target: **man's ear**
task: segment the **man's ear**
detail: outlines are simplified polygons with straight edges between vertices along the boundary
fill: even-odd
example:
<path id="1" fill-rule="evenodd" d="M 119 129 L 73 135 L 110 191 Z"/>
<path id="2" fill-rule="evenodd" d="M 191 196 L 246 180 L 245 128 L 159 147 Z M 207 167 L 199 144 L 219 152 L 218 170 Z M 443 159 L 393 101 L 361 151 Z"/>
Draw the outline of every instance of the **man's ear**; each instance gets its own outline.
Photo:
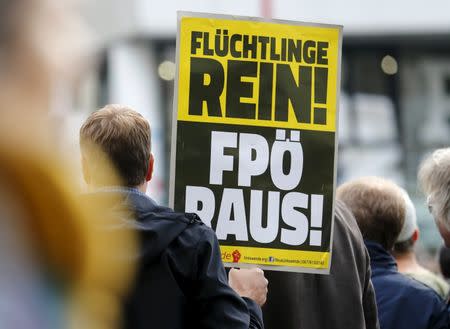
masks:
<path id="1" fill-rule="evenodd" d="M 152 153 L 150 155 L 149 162 L 149 166 L 148 166 L 146 178 L 146 182 L 149 182 L 152 178 L 154 166 L 154 157 Z"/>
<path id="2" fill-rule="evenodd" d="M 419 230 L 416 228 L 414 232 L 413 231 L 412 239 L 415 243 L 419 238 Z"/>
<path id="3" fill-rule="evenodd" d="M 88 164 L 86 159 L 82 154 L 81 156 L 81 160 L 82 172 L 84 180 L 88 186 L 91 182 L 91 176 L 89 171 Z"/>

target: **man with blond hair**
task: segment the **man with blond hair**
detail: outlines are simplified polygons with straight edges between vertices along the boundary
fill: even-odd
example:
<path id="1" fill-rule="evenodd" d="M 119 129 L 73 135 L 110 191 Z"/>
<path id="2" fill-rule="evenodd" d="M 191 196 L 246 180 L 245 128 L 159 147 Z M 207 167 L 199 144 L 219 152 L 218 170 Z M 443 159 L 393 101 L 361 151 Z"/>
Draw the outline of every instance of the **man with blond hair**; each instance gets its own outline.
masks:
<path id="1" fill-rule="evenodd" d="M 375 289 L 380 325 L 380 329 L 403 329 L 448 328 L 450 323 L 448 307 L 435 291 L 415 280 L 398 273 L 395 260 L 391 254 L 394 244 L 400 233 L 405 219 L 405 199 L 401 188 L 392 182 L 381 178 L 373 177 L 367 177 L 351 181 L 340 186 L 337 190 L 337 198 L 345 203 L 353 213 L 360 229 L 371 258 L 372 280 Z"/>
<path id="2" fill-rule="evenodd" d="M 177 213 L 168 208 L 159 206 L 145 194 L 148 182 L 152 179 L 154 160 L 151 150 L 151 135 L 149 123 L 138 113 L 128 107 L 117 105 L 109 105 L 90 116 L 82 126 L 80 132 L 80 140 L 83 174 L 88 185 L 97 192 L 91 194 L 94 198 L 112 194 L 121 198 L 124 204 L 132 210 L 134 218 L 124 218 L 124 227 L 137 231 L 140 238 L 139 266 L 135 283 L 125 303 L 124 320 L 124 327 L 133 329 L 150 328 L 243 328 L 263 328 L 262 317 L 260 306 L 265 303 L 267 292 L 267 282 L 261 269 L 245 270 L 231 270 L 229 284 L 222 262 L 217 238 L 212 230 L 201 222 L 196 214 Z M 104 158 L 108 159 L 122 181 L 121 186 L 110 186 L 110 181 L 100 164 Z M 118 208 L 123 208 L 118 205 L 111 205 Z"/>

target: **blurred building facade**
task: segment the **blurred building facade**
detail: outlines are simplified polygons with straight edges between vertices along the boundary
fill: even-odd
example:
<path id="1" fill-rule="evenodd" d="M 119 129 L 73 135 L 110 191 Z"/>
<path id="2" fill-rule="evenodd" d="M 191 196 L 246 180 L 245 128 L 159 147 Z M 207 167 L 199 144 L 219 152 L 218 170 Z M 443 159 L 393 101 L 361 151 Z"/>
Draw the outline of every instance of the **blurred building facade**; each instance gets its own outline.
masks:
<path id="1" fill-rule="evenodd" d="M 361 2 L 357 0 L 311 2 L 288 0 L 220 0 L 212 1 L 172 0 L 160 1 L 134 0 L 130 1 L 112 0 L 86 3 L 86 14 L 103 47 L 98 67 L 80 86 L 75 102 L 75 110 L 68 113 L 65 124 L 70 134 L 76 134 L 82 120 L 94 109 L 108 103 L 125 103 L 139 111 L 151 121 L 153 132 L 153 151 L 156 156 L 156 172 L 148 193 L 164 204 L 168 201 L 168 185 L 175 68 L 176 11 L 181 10 L 273 18 L 344 25 L 339 140 L 338 182 L 364 175 L 380 175 L 394 180 L 409 191 L 418 208 L 419 223 L 426 248 L 437 248 L 440 240 L 430 217 L 425 210 L 423 199 L 416 187 L 417 166 L 426 153 L 435 148 L 448 145 L 450 126 L 450 4 L 445 0 L 433 0 L 428 2 L 400 0 L 394 1 Z"/>

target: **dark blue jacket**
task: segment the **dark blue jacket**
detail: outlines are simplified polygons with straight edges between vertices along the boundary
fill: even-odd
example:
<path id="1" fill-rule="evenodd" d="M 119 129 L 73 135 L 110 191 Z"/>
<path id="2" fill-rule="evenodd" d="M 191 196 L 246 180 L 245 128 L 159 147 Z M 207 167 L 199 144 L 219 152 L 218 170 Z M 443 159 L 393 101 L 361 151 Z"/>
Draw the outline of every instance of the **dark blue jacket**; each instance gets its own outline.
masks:
<path id="1" fill-rule="evenodd" d="M 104 195 L 110 193 L 120 194 L 135 214 L 135 220 L 127 220 L 127 226 L 139 232 L 140 248 L 137 277 L 125 304 L 124 328 L 136 329 L 221 328 L 245 329 L 252 328 L 263 328 L 261 308 L 252 300 L 240 297 L 229 287 L 226 273 L 221 258 L 218 242 L 214 232 L 200 221 L 196 214 L 175 213 L 171 209 L 159 206 L 150 198 L 136 190 L 113 189 L 99 193 Z"/>
<path id="2" fill-rule="evenodd" d="M 450 323 L 449 312 L 447 305 L 436 292 L 423 284 L 398 272 L 396 263 L 392 255 L 387 252 L 380 244 L 370 241 L 365 241 L 371 259 L 372 279 L 375 290 L 380 326 L 381 329 L 420 329 L 431 328 L 435 329 L 448 328 Z"/>

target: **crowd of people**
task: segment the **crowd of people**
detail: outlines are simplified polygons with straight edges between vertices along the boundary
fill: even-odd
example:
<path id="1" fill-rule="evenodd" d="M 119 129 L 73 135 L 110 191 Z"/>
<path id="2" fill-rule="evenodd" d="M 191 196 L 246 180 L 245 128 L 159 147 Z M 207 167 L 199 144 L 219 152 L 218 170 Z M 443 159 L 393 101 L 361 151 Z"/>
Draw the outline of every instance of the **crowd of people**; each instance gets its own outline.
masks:
<path id="1" fill-rule="evenodd" d="M 91 114 L 81 128 L 80 141 L 84 176 L 92 191 L 92 197 L 99 198 L 112 194 L 122 200 L 121 205 L 131 207 L 133 214 L 126 222 L 126 226 L 137 232 L 140 239 L 138 258 L 138 272 L 130 293 L 124 301 L 124 328 L 145 328 L 150 324 L 159 328 L 264 328 L 397 328 L 449 328 L 450 315 L 447 303 L 448 287 L 445 281 L 420 266 L 414 256 L 414 245 L 418 238 L 415 209 L 406 191 L 391 181 L 378 177 L 366 177 L 347 182 L 337 188 L 332 266 L 330 275 L 266 272 L 267 280 L 261 270 L 231 270 L 228 277 L 222 263 L 217 239 L 213 231 L 204 225 L 196 214 L 182 214 L 158 205 L 144 193 L 152 176 L 154 159 L 151 153 L 150 124 L 139 114 L 126 106 L 110 105 Z M 450 149 L 441 149 L 432 154 L 423 164 L 419 172 L 419 179 L 438 228 L 446 243 L 450 240 L 450 195 L 447 191 L 450 183 Z M 121 186 L 111 186 L 105 182 L 97 166 L 97 159 L 106 156 L 113 164 L 122 179 Z M 268 281 L 272 290 L 266 306 L 267 294 Z"/>
<path id="2" fill-rule="evenodd" d="M 58 61 L 29 38 L 33 33 L 57 36 L 66 27 L 60 24 L 58 29 L 43 29 L 38 25 L 61 15 L 59 6 L 44 9 L 32 1 L 6 1 L 2 6 L 2 20 L 0 27 L 0 49 L 2 53 L 0 84 L 0 101 L 5 110 L 0 126 L 0 328 L 134 328 L 226 328 L 313 329 L 318 328 L 349 329 L 450 328 L 449 286 L 443 279 L 421 266 L 414 253 L 419 234 L 415 209 L 406 191 L 394 183 L 380 177 L 365 177 L 350 181 L 337 188 L 335 208 L 331 266 L 329 275 L 289 273 L 251 269 L 232 269 L 227 272 L 223 265 L 216 235 L 196 214 L 176 212 L 155 202 L 145 194 L 154 170 L 150 123 L 134 110 L 123 105 L 108 105 L 90 115 L 80 129 L 82 173 L 90 191 L 82 194 L 73 181 L 74 170 L 54 152 L 45 110 L 30 112 L 29 109 L 49 109 L 51 102 L 52 76 L 70 76 L 66 65 L 60 66 Z M 450 147 L 435 151 L 423 161 L 418 173 L 418 181 L 445 246 L 440 251 L 439 263 L 445 278 L 450 276 Z M 66 49 L 62 56 L 66 62 L 73 52 Z M 73 18 L 61 21 L 74 23 Z"/>
<path id="3" fill-rule="evenodd" d="M 109 105 L 92 114 L 81 127 L 80 135 L 83 175 L 91 191 L 89 198 L 100 200 L 113 195 L 116 202 L 110 206 L 118 211 L 131 208 L 132 213 L 124 219 L 124 226 L 138 233 L 137 274 L 124 303 L 121 328 L 145 328 L 149 326 L 163 328 L 318 328 L 448 328 L 450 324 L 448 304 L 448 285 L 441 279 L 419 265 L 414 255 L 414 245 L 418 238 L 415 209 L 407 193 L 394 183 L 379 177 L 369 177 L 353 180 L 338 187 L 336 195 L 335 224 L 331 275 L 267 273 L 272 293 L 266 305 L 268 281 L 261 270 L 232 270 L 227 274 L 223 266 L 217 240 L 213 231 L 205 225 L 196 214 L 182 214 L 157 204 L 144 193 L 152 177 L 154 161 L 151 151 L 150 125 L 141 115 L 126 106 Z M 449 217 L 450 178 L 446 178 L 446 172 L 450 172 L 450 148 L 437 151 L 426 160 L 419 171 L 419 179 L 438 228 L 446 243 L 450 240 Z M 103 166 L 98 166 L 98 159 L 107 158 L 117 170 L 122 182 L 113 186 L 104 176 Z"/>

